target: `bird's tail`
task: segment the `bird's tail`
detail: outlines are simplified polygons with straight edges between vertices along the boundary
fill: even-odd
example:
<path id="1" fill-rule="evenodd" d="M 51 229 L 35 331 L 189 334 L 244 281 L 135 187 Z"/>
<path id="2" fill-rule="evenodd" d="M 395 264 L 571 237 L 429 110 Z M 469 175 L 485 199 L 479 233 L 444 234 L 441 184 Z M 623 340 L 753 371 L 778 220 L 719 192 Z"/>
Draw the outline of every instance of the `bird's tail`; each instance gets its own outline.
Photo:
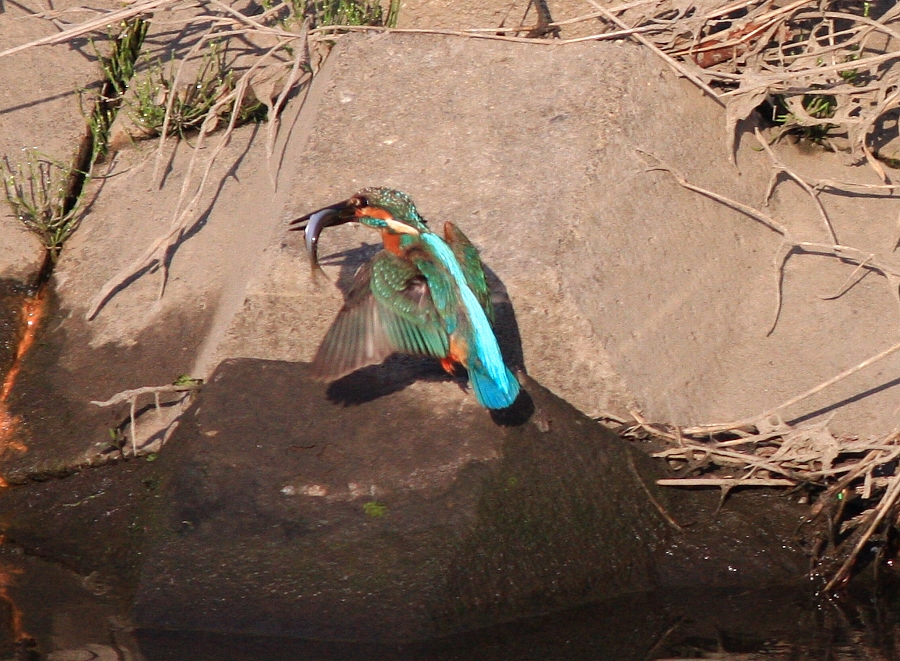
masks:
<path id="1" fill-rule="evenodd" d="M 481 365 L 474 365 L 469 367 L 469 378 L 478 402 L 483 406 L 489 409 L 503 409 L 511 406 L 519 394 L 520 386 L 514 375 L 504 365 L 503 373 L 499 379 L 494 378 Z"/>

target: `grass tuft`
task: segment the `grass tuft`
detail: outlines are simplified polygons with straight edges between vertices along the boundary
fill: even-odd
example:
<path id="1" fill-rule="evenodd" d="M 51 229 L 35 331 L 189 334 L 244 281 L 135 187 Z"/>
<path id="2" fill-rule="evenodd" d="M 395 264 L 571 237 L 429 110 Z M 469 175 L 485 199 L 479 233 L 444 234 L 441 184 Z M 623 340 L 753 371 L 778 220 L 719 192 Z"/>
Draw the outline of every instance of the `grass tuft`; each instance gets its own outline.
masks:
<path id="1" fill-rule="evenodd" d="M 398 0 L 392 0 L 386 13 L 380 2 L 369 2 L 365 0 L 292 0 L 299 14 L 303 3 L 302 14 L 311 18 L 314 27 L 333 25 L 362 26 L 362 25 L 395 27 L 396 23 L 396 16 L 399 9 L 399 4 Z"/>
<path id="2" fill-rule="evenodd" d="M 387 9 L 377 0 L 286 0 L 285 4 L 290 8 L 290 18 L 282 22 L 285 27 L 292 21 L 302 22 L 308 19 L 312 28 L 337 25 L 356 26 L 375 26 L 395 28 L 400 7 L 400 0 L 390 0 Z M 264 0 L 263 7 L 269 11 L 279 4 L 268 0 Z"/>
<path id="3" fill-rule="evenodd" d="M 211 42 L 209 50 L 203 57 L 201 66 L 193 82 L 175 89 L 175 59 L 168 60 L 168 71 L 160 60 L 150 64 L 147 75 L 134 85 L 134 98 L 128 102 L 128 113 L 134 123 L 146 132 L 148 137 L 157 136 L 162 132 L 170 99 L 171 108 L 167 133 L 184 138 L 186 133 L 199 129 L 219 99 L 231 93 L 236 87 L 235 73 L 227 64 L 224 49 L 219 42 Z M 266 116 L 266 105 L 254 99 L 247 99 L 241 105 L 236 125 L 254 121 L 263 121 Z M 225 123 L 230 122 L 233 104 L 222 110 L 220 118 Z"/>
<path id="4" fill-rule="evenodd" d="M 828 122 L 817 122 L 809 125 L 802 116 L 798 116 L 789 110 L 788 104 L 784 97 L 776 97 L 776 111 L 774 119 L 775 125 L 783 127 L 778 137 L 790 134 L 796 135 L 803 139 L 818 145 L 828 147 L 828 141 L 834 130 L 839 129 L 839 125 Z M 839 103 L 834 95 L 820 94 L 807 94 L 802 96 L 800 103 L 805 114 L 814 120 L 824 120 L 834 117 Z"/>
<path id="5" fill-rule="evenodd" d="M 13 216 L 27 229 L 36 234 L 44 245 L 51 268 L 58 258 L 63 246 L 79 225 L 83 196 L 95 164 L 107 154 L 110 129 L 134 71 L 134 67 L 149 25 L 138 16 L 120 24 L 120 31 L 116 36 L 110 35 L 112 46 L 109 57 L 98 55 L 104 79 L 103 85 L 87 118 L 90 135 L 72 165 L 66 165 L 43 155 L 36 150 L 27 150 L 24 163 L 12 164 L 7 156 L 3 157 L 0 167 L 5 198 Z"/>
<path id="6" fill-rule="evenodd" d="M 73 171 L 71 167 L 40 155 L 36 150 L 28 150 L 26 154 L 25 163 L 13 165 L 5 155 L 0 163 L 0 168 L 6 201 L 13 215 L 24 227 L 33 232 L 40 238 L 51 260 L 55 263 L 65 242 L 77 228 L 80 210 L 80 195 L 71 209 L 66 207 Z"/>
<path id="7" fill-rule="evenodd" d="M 135 66 L 150 24 L 139 16 L 120 23 L 118 35 L 109 34 L 112 47 L 109 56 L 103 56 L 97 53 L 104 78 L 104 84 L 88 120 L 93 142 L 90 166 L 106 156 L 107 152 L 111 128 L 135 72 Z"/>

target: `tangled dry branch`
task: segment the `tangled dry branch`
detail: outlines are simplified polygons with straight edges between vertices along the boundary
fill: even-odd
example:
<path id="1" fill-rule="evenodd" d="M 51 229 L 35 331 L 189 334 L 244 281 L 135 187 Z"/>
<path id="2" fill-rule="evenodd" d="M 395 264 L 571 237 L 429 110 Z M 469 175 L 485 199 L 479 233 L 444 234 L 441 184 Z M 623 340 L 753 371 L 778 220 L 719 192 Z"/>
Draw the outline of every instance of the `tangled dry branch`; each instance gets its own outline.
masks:
<path id="1" fill-rule="evenodd" d="M 112 407 L 124 403 L 129 403 L 129 431 L 131 439 L 132 456 L 138 456 L 139 449 L 137 445 L 137 401 L 146 395 L 152 395 L 155 409 L 158 416 L 161 412 L 161 406 L 160 395 L 180 395 L 176 403 L 180 411 L 195 393 L 202 388 L 202 381 L 193 379 L 184 379 L 175 383 L 161 386 L 150 386 L 127 390 L 117 393 L 107 400 L 103 401 L 92 401 L 91 404 L 102 408 Z"/>
<path id="2" fill-rule="evenodd" d="M 661 28 L 642 36 L 682 65 L 694 77 L 716 90 L 718 99 L 726 104 L 730 129 L 767 99 L 787 127 L 825 127 L 831 139 L 840 134 L 854 159 L 865 158 L 885 181 L 887 174 L 875 156 L 871 134 L 900 104 L 900 5 L 828 0 L 817 1 L 799 0 L 783 4 L 766 0 L 677 2 L 663 0 L 630 7 L 615 24 L 618 29 L 654 26 Z"/>
<path id="3" fill-rule="evenodd" d="M 649 423 L 634 411 L 635 424 L 624 432 L 631 436 L 649 435 L 665 442 L 669 447 L 654 456 L 666 459 L 679 476 L 659 482 L 667 486 L 715 486 L 726 492 L 735 487 L 790 487 L 818 493 L 809 520 L 827 516 L 826 535 L 819 540 L 813 554 L 821 560 L 821 572 L 827 579 L 825 590 L 831 590 L 847 580 L 861 552 L 870 544 L 884 550 L 892 530 L 900 518 L 900 425 L 882 438 L 836 437 L 829 429 L 828 420 L 791 425 L 782 420 L 781 412 L 900 351 L 899 341 L 880 352 L 775 407 L 741 420 L 683 428 Z M 737 210 L 783 238 L 774 260 L 777 287 L 774 329 L 782 306 L 782 286 L 785 263 L 792 254 L 805 253 L 836 259 L 857 267 L 837 293 L 823 298 L 839 298 L 857 281 L 860 272 L 868 270 L 883 276 L 892 297 L 900 306 L 900 266 L 886 250 L 882 255 L 839 243 L 834 227 L 819 197 L 824 190 L 868 189 L 870 194 L 881 195 L 893 193 L 894 185 L 860 185 L 807 178 L 784 165 L 757 130 L 756 139 L 769 157 L 774 174 L 764 197 L 767 202 L 782 176 L 794 181 L 805 191 L 818 211 L 831 243 L 798 239 L 787 224 L 751 206 L 692 183 L 668 165 L 646 152 L 638 152 L 648 160 L 648 171 L 665 171 L 682 187 Z M 849 514 L 846 504 L 854 500 L 854 514 Z"/>
<path id="4" fill-rule="evenodd" d="M 900 475 L 895 471 L 900 454 L 900 427 L 878 440 L 836 436 L 828 429 L 828 420 L 791 426 L 776 415 L 763 412 L 751 422 L 741 421 L 732 427 L 713 432 L 650 424 L 634 411 L 635 424 L 625 430 L 624 435 L 637 438 L 653 437 L 665 441 L 669 447 L 653 455 L 665 459 L 678 477 L 658 481 L 660 485 L 686 487 L 720 487 L 724 493 L 736 487 L 788 487 L 819 493 L 810 513 L 809 523 L 822 516 L 828 517 L 825 526 L 828 533 L 819 543 L 829 546 L 812 550 L 820 562 L 819 570 L 827 580 L 825 590 L 832 590 L 847 580 L 860 553 L 869 543 L 878 542 L 884 547 L 891 526 L 896 523 L 900 493 Z M 856 500 L 858 514 L 847 519 L 845 505 Z"/>

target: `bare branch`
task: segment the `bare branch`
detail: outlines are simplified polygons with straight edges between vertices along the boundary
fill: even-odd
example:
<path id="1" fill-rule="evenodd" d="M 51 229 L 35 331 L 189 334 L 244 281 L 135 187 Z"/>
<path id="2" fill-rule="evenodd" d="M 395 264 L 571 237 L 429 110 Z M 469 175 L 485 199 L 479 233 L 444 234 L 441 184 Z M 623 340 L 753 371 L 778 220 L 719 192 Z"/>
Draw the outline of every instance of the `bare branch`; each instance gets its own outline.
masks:
<path id="1" fill-rule="evenodd" d="M 754 134 L 758 142 L 762 147 L 770 158 L 775 169 L 779 172 L 783 173 L 792 179 L 806 191 L 813 201 L 825 225 L 833 244 L 839 243 L 831 221 L 821 202 L 815 189 L 778 159 L 768 142 L 761 135 L 759 129 L 755 127 Z M 774 186 L 771 186 L 766 198 L 767 199 L 771 196 L 771 192 Z"/>

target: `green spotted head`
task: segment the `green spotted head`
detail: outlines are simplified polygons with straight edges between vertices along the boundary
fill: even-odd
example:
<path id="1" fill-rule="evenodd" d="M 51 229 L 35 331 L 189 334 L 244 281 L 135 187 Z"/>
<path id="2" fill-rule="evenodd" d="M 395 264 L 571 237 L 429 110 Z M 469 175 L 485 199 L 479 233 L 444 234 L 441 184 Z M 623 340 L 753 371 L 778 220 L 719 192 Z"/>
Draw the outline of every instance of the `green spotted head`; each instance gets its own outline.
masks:
<path id="1" fill-rule="evenodd" d="M 365 223 L 364 219 L 399 221 L 419 231 L 427 231 L 426 222 L 418 212 L 412 200 L 407 194 L 397 190 L 383 187 L 372 187 L 361 190 L 347 201 L 356 209 L 355 214 L 357 220 L 364 224 L 381 229 L 386 225 L 375 223 Z"/>

